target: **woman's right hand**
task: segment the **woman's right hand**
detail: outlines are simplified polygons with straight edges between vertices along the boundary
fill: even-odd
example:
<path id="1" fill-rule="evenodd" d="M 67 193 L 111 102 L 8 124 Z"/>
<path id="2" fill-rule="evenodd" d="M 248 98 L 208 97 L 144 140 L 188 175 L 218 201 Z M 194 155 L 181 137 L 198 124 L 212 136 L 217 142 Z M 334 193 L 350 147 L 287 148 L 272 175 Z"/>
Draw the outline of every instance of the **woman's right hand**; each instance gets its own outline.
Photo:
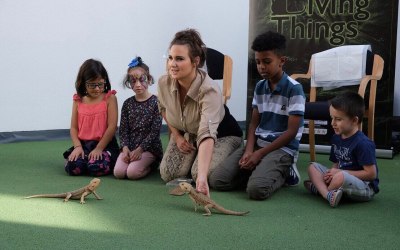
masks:
<path id="1" fill-rule="evenodd" d="M 195 150 L 195 147 L 191 144 L 181 135 L 178 135 L 175 140 L 178 148 L 180 151 L 181 152 L 185 154 L 188 154 Z"/>
<path id="2" fill-rule="evenodd" d="M 83 160 L 84 158 L 84 151 L 82 147 L 80 146 L 75 148 L 74 149 L 71 153 L 68 158 L 69 161 L 76 161 L 80 156 Z"/>

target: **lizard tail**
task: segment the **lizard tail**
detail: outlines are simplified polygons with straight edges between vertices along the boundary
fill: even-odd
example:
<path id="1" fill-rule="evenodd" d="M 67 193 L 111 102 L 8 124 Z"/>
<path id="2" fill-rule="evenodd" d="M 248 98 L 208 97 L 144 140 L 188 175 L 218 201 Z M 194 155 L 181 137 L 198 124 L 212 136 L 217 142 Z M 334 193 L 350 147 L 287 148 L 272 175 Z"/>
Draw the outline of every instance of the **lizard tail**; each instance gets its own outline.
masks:
<path id="1" fill-rule="evenodd" d="M 220 211 L 221 212 L 225 214 L 230 215 L 242 216 L 247 214 L 251 211 L 240 212 L 229 210 L 222 207 L 218 205 L 217 206 L 216 204 L 215 209 Z"/>
<path id="2" fill-rule="evenodd" d="M 36 198 L 65 198 L 66 196 L 66 194 L 37 194 L 39 195 L 34 195 L 26 197 L 24 197 L 25 199 Z"/>

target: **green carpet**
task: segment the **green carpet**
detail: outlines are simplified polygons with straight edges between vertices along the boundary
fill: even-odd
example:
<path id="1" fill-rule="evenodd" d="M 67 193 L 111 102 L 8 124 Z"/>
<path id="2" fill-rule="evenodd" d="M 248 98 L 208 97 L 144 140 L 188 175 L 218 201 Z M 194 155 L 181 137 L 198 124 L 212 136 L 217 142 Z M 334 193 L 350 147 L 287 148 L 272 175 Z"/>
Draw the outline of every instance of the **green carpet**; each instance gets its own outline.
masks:
<path id="1" fill-rule="evenodd" d="M 203 210 L 194 211 L 191 201 L 187 196 L 176 197 L 168 195 L 168 190 L 156 171 L 146 178 L 138 181 L 116 180 L 111 176 L 103 177 L 98 192 L 105 200 L 97 201 L 93 195 L 88 197 L 84 206 L 74 199 L 65 204 L 61 199 L 23 199 L 24 196 L 41 193 L 58 193 L 73 190 L 87 184 L 91 177 L 71 177 L 66 175 L 63 168 L 62 152 L 70 145 L 70 141 L 53 141 L 49 142 L 32 142 L 0 144 L 0 249 L 175 249 L 398 249 L 400 242 L 398 235 L 400 231 L 400 200 L 399 196 L 400 156 L 392 160 L 378 159 L 380 169 L 381 191 L 370 203 L 341 203 L 337 209 L 330 208 L 327 202 L 308 193 L 302 185 L 282 188 L 267 201 L 250 201 L 244 192 L 211 192 L 212 198 L 228 209 L 240 211 L 250 210 L 250 214 L 242 217 L 231 216 L 214 213 L 209 217 L 202 216 Z M 299 163 L 300 172 L 304 180 L 307 176 L 305 171 L 309 156 L 301 153 Z M 321 162 L 328 164 L 327 155 L 317 155 Z"/>

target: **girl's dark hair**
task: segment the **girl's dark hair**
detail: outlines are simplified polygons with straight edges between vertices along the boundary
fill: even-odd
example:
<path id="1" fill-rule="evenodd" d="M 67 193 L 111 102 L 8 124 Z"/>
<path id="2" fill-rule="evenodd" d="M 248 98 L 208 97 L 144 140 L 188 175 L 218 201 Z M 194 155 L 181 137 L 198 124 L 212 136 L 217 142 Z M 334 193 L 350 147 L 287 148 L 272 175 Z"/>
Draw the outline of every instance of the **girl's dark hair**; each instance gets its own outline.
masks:
<path id="1" fill-rule="evenodd" d="M 207 49 L 204 43 L 201 38 L 200 34 L 197 30 L 193 29 L 185 29 L 187 30 L 183 30 L 176 33 L 175 36 L 171 42 L 169 48 L 170 48 L 174 45 L 187 45 L 189 48 L 189 55 L 192 62 L 194 62 L 195 57 L 199 56 L 200 60 L 200 61 L 197 67 L 199 68 L 203 67 L 204 64 L 206 59 L 206 49 Z"/>
<path id="2" fill-rule="evenodd" d="M 128 74 L 131 69 L 138 67 L 142 68 L 145 72 L 146 75 L 148 79 L 148 84 L 151 85 L 154 83 L 154 79 L 152 75 L 150 74 L 150 70 L 148 66 L 148 65 L 145 64 L 140 56 L 138 56 L 134 58 L 128 66 L 127 73 L 124 78 L 123 83 L 124 86 L 128 88 L 132 88 L 131 87 L 129 80 L 129 74 Z"/>
<path id="3" fill-rule="evenodd" d="M 105 81 L 104 93 L 107 93 L 110 89 L 111 91 L 111 85 L 109 79 L 108 74 L 106 70 L 101 62 L 93 59 L 87 59 L 81 66 L 78 73 L 76 80 L 75 86 L 77 94 L 81 97 L 85 96 L 87 94 L 86 91 L 86 82 L 100 77 L 104 79 Z"/>
<path id="4" fill-rule="evenodd" d="M 347 116 L 351 118 L 358 117 L 359 123 L 361 123 L 363 119 L 365 109 L 365 105 L 364 100 L 358 93 L 347 91 L 338 95 L 331 100 L 330 101 L 330 105 L 335 109 L 345 113 L 346 115 Z"/>
<path id="5" fill-rule="evenodd" d="M 252 50 L 257 52 L 268 51 L 276 51 L 274 52 L 280 55 L 283 55 L 286 47 L 286 37 L 281 34 L 276 32 L 270 31 L 268 31 L 257 36 L 254 40 L 252 44 Z"/>

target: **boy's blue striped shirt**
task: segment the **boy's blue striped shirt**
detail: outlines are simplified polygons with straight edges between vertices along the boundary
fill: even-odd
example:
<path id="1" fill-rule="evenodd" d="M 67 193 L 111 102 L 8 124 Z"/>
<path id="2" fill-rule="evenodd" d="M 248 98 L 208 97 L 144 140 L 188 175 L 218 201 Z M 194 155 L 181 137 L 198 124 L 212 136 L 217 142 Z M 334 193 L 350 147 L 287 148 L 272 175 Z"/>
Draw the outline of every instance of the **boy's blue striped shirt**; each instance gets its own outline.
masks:
<path id="1" fill-rule="evenodd" d="M 255 133 L 258 137 L 269 142 L 273 141 L 288 129 L 288 121 L 289 115 L 297 115 L 302 116 L 301 122 L 296 137 L 289 144 L 282 148 L 285 151 L 292 155 L 298 150 L 300 141 L 304 127 L 304 121 L 305 97 L 301 84 L 290 77 L 284 72 L 282 77 L 272 93 L 267 80 L 262 80 L 257 83 L 255 88 L 252 106 L 257 109 L 260 114 L 260 122 Z"/>

